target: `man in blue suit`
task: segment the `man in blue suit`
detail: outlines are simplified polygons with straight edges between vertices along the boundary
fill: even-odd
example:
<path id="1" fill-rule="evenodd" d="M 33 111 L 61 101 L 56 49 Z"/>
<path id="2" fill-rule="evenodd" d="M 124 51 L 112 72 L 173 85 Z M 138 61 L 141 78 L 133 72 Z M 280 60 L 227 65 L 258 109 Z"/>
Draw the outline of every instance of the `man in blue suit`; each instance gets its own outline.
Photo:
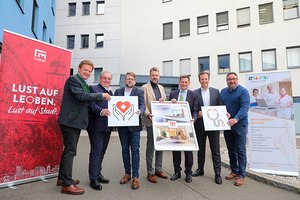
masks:
<path id="1" fill-rule="evenodd" d="M 101 173 L 102 169 L 102 163 L 106 149 L 107 149 L 111 133 L 111 129 L 108 125 L 108 120 L 107 116 L 110 115 L 110 111 L 108 109 L 108 101 L 96 101 L 98 102 L 93 102 L 89 104 L 89 125 L 87 129 L 90 141 L 91 148 L 90 152 L 89 167 L 89 173 L 90 185 L 92 189 L 99 190 L 103 189 L 100 183 L 109 183 L 109 179 L 105 178 Z M 113 94 L 110 89 L 112 77 L 111 73 L 107 71 L 103 71 L 100 75 L 99 80 L 99 84 L 90 87 L 90 93 L 103 93 L 108 94 L 112 96 Z"/>
<path id="2" fill-rule="evenodd" d="M 178 101 L 187 101 L 189 104 L 190 109 L 193 120 L 197 120 L 198 108 L 198 98 L 196 94 L 188 89 L 188 88 L 190 84 L 190 77 L 186 75 L 181 75 L 180 78 L 179 83 L 180 89 L 171 92 L 169 98 L 169 100 L 175 103 Z M 191 173 L 192 175 L 193 156 L 193 152 L 191 151 L 184 151 L 185 157 L 185 166 L 186 182 L 190 183 L 192 180 Z M 172 182 L 173 181 L 181 177 L 181 170 L 182 170 L 180 166 L 181 162 L 181 151 L 173 151 L 173 163 L 175 171 L 174 175 L 171 178 Z"/>
<path id="3" fill-rule="evenodd" d="M 125 171 L 125 176 L 121 179 L 120 184 L 124 184 L 128 182 L 131 178 L 131 168 L 132 170 L 132 179 L 133 177 L 132 185 L 132 189 L 139 189 L 139 180 L 138 182 L 139 174 L 139 168 L 140 156 L 139 152 L 140 142 L 140 132 L 142 129 L 142 124 L 141 117 L 145 110 L 144 91 L 140 89 L 134 87 L 136 80 L 136 75 L 132 72 L 127 72 L 125 78 L 125 87 L 115 90 L 115 96 L 138 96 L 138 105 L 139 103 L 138 110 L 134 113 L 139 115 L 139 126 L 118 127 L 119 136 L 122 148 L 122 155 Z M 130 146 L 131 148 L 131 163 L 130 160 Z"/>

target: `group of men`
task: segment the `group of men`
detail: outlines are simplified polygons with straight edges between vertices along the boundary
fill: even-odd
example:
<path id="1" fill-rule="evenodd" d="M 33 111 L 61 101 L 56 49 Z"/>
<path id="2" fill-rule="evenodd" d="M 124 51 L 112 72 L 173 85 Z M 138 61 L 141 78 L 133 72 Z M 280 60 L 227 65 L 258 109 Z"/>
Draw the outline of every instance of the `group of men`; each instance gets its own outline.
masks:
<path id="1" fill-rule="evenodd" d="M 185 179 L 188 183 L 192 182 L 192 177 L 204 175 L 206 140 L 208 136 L 211 150 L 216 184 L 222 184 L 220 150 L 219 139 L 220 135 L 219 131 L 205 131 L 201 106 L 211 106 L 226 105 L 228 121 L 231 130 L 224 131 L 225 138 L 229 153 L 231 172 L 225 179 L 234 179 L 237 186 L 244 184 L 246 164 L 246 149 L 247 115 L 250 99 L 248 91 L 238 84 L 238 75 L 233 72 L 227 74 L 227 83 L 228 87 L 223 89 L 220 94 L 218 89 L 209 87 L 210 75 L 206 72 L 201 72 L 198 77 L 201 87 L 194 91 L 189 90 L 190 77 L 186 75 L 180 76 L 179 89 L 171 92 L 168 100 L 163 86 L 158 83 L 160 76 L 158 68 L 152 67 L 149 74 L 150 81 L 139 89 L 135 87 L 136 81 L 136 75 L 132 72 L 127 72 L 125 76 L 125 86 L 115 91 L 114 96 L 138 96 L 138 110 L 134 113 L 139 116 L 139 126 L 117 127 L 122 150 L 122 156 L 125 173 L 119 184 L 124 184 L 132 179 L 132 189 L 139 189 L 139 171 L 140 155 L 139 151 L 140 143 L 140 133 L 143 124 L 146 128 L 147 132 L 146 156 L 147 178 L 150 182 L 157 183 L 157 177 L 167 179 L 168 177 L 162 170 L 163 152 L 154 150 L 154 143 L 152 122 L 151 101 L 168 101 L 175 103 L 179 101 L 188 101 L 194 124 L 199 147 L 198 156 L 198 169 L 192 173 L 193 157 L 192 151 L 185 151 Z M 112 114 L 108 108 L 108 102 L 113 94 L 110 88 L 112 74 L 106 71 L 102 72 L 99 78 L 99 84 L 88 88 L 87 81 L 95 67 L 90 60 L 83 60 L 79 65 L 77 74 L 69 77 L 66 82 L 58 121 L 60 125 L 64 140 L 64 148 L 61 159 L 57 185 L 62 187 L 61 192 L 68 194 L 83 194 L 85 190 L 75 186 L 80 183 L 78 179 L 72 179 L 72 171 L 73 159 L 76 154 L 79 137 L 81 129 L 87 129 L 91 147 L 89 161 L 89 176 L 91 189 L 102 190 L 101 183 L 109 183 L 109 180 L 102 175 L 102 162 L 110 139 L 111 129 L 108 125 L 108 116 Z M 170 179 L 174 181 L 181 177 L 181 151 L 173 151 L 174 174 Z M 155 162 L 153 167 L 153 158 L 155 152 Z"/>

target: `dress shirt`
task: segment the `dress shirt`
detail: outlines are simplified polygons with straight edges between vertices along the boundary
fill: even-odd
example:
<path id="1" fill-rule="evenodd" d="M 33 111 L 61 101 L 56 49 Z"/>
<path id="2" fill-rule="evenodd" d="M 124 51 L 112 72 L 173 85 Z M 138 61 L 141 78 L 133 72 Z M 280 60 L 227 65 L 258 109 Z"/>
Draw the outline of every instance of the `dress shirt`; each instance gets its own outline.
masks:
<path id="1" fill-rule="evenodd" d="M 203 105 L 206 106 L 210 106 L 210 92 L 208 87 L 206 90 L 206 91 L 202 88 L 201 87 L 201 92 L 203 101 Z"/>
<path id="2" fill-rule="evenodd" d="M 186 101 L 186 98 L 188 89 L 184 91 L 183 92 L 180 88 L 180 90 L 177 101 L 180 101 L 181 92 L 183 95 L 183 101 Z"/>

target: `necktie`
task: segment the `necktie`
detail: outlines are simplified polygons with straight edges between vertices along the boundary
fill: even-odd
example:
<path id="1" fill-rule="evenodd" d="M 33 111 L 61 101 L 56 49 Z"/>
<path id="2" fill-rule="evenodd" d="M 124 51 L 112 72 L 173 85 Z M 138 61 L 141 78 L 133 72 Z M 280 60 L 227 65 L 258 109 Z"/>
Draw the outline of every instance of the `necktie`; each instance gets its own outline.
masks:
<path id="1" fill-rule="evenodd" d="M 182 91 L 179 99 L 179 101 L 183 101 L 183 93 Z"/>

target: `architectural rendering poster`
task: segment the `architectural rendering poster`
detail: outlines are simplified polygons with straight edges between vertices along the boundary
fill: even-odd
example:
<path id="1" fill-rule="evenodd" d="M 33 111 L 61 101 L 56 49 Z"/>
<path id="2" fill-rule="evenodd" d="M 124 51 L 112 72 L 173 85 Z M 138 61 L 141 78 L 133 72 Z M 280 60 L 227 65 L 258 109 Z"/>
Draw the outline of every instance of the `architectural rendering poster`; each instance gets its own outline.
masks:
<path id="1" fill-rule="evenodd" d="M 283 72 L 261 73 L 250 74 L 246 75 L 246 84 L 250 94 L 249 129 L 248 128 L 250 169 L 259 172 L 265 173 L 298 176 L 298 168 L 296 144 L 295 131 L 295 125 L 293 113 L 293 104 L 292 93 L 291 74 L 288 70 Z"/>
<path id="2" fill-rule="evenodd" d="M 110 127 L 115 126 L 139 126 L 139 115 L 135 113 L 139 109 L 138 104 L 138 97 L 136 96 L 112 96 L 110 101 L 108 103 L 108 108 L 111 112 L 111 116 L 108 116 L 108 126 Z"/>
<path id="3" fill-rule="evenodd" d="M 152 120 L 153 126 L 153 132 L 154 144 L 155 150 L 161 151 L 165 150 L 178 151 L 198 151 L 198 145 L 194 128 L 193 122 L 191 122 L 191 118 L 192 119 L 188 102 L 181 102 L 173 103 L 169 101 L 161 102 L 156 101 L 151 103 L 151 109 L 154 116 Z"/>
<path id="4" fill-rule="evenodd" d="M 227 116 L 226 115 L 227 111 L 226 106 L 202 106 L 201 109 L 202 109 L 204 125 L 206 131 L 221 130 L 229 130 L 231 129 L 229 125 L 227 124 L 228 120 Z"/>
<path id="5" fill-rule="evenodd" d="M 63 87 L 66 79 L 70 74 L 71 52 L 48 44 L 6 31 L 4 31 L 0 72 L 0 187 L 4 187 L 57 175 L 61 154 L 63 149 L 62 136 L 57 120 L 63 93 Z"/>

